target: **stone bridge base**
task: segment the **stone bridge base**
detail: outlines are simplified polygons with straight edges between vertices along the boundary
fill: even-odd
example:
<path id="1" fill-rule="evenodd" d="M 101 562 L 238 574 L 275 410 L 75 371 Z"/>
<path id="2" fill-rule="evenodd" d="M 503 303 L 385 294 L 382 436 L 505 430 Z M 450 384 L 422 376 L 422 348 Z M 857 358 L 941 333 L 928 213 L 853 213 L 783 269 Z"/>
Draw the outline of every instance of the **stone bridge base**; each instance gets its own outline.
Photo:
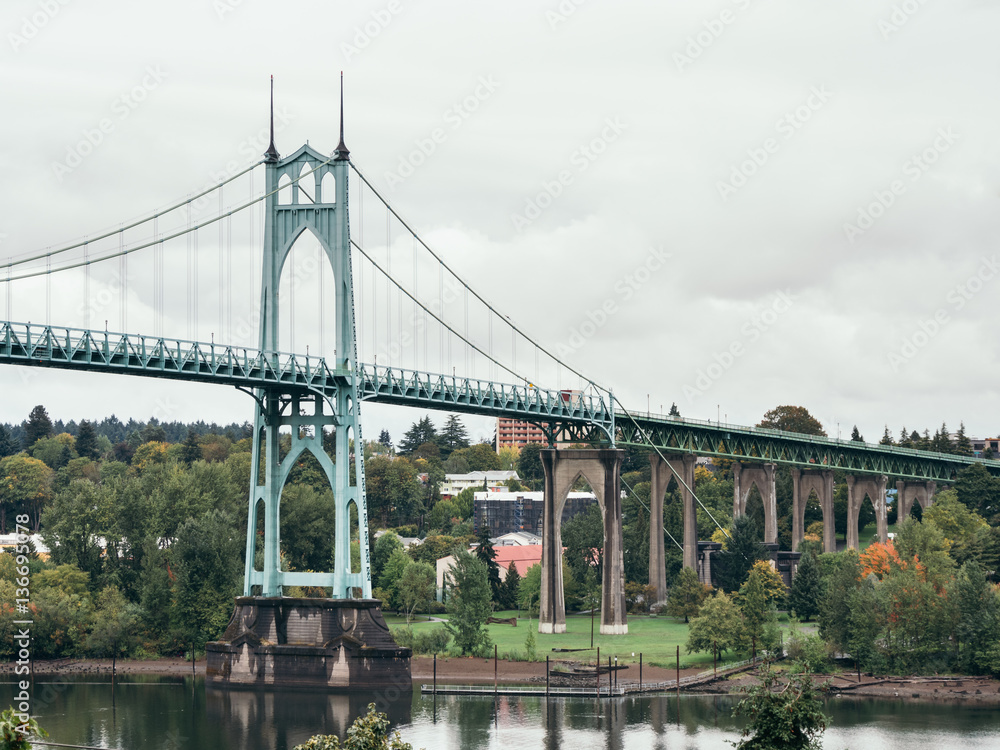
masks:
<path id="1" fill-rule="evenodd" d="M 406 686 L 409 690 L 411 649 L 397 646 L 390 634 L 377 600 L 321 599 L 273 597 L 238 597 L 233 615 L 222 639 L 206 644 L 207 685 L 214 688 L 373 689 Z"/>

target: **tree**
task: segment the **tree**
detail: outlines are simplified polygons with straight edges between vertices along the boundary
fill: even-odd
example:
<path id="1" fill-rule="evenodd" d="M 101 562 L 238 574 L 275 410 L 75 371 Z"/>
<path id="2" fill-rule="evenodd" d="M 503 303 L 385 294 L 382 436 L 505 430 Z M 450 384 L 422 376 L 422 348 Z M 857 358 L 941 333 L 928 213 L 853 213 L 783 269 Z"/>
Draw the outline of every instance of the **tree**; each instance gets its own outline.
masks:
<path id="1" fill-rule="evenodd" d="M 52 499 L 52 470 L 41 461 L 21 453 L 0 459 L 0 533 L 6 533 L 6 510 L 10 508 L 16 513 L 24 513 L 32 516 L 34 531 L 38 531 L 42 508 Z"/>
<path id="2" fill-rule="evenodd" d="M 16 454 L 19 450 L 15 439 L 6 425 L 0 424 L 0 458 Z"/>
<path id="3" fill-rule="evenodd" d="M 540 603 L 541 573 L 541 564 L 535 564 L 530 567 L 520 582 L 518 590 L 518 603 L 521 608 L 525 609 L 530 617 L 533 613 L 537 614 Z"/>
<path id="4" fill-rule="evenodd" d="M 115 658 L 126 655 L 130 652 L 136 636 L 135 629 L 139 621 L 139 608 L 128 601 L 121 590 L 113 586 L 107 586 L 98 594 L 91 631 L 86 640 L 86 648 L 92 655 L 100 657 L 111 656 Z"/>
<path id="5" fill-rule="evenodd" d="M 39 439 L 50 436 L 53 431 L 52 423 L 46 410 L 43 405 L 38 405 L 33 408 L 25 425 L 25 449 L 30 449 L 35 443 Z"/>
<path id="6" fill-rule="evenodd" d="M 859 588 L 861 577 L 861 567 L 858 553 L 851 548 L 840 553 L 823 555 L 820 561 L 824 564 L 824 594 L 820 603 L 819 621 L 821 637 L 841 652 L 849 651 L 848 644 L 851 637 L 850 617 L 851 613 L 850 599 L 852 594 Z"/>
<path id="7" fill-rule="evenodd" d="M 377 442 L 390 449 L 394 446 L 393 445 L 390 434 L 387 429 L 382 429 L 378 437 Z"/>
<path id="8" fill-rule="evenodd" d="M 973 447 L 971 441 L 968 437 L 965 430 L 964 422 L 960 422 L 960 427 L 956 435 L 953 451 L 958 455 L 967 456 L 973 456 Z"/>
<path id="9" fill-rule="evenodd" d="M 497 471 L 501 470 L 501 462 L 499 457 L 490 444 L 483 443 L 479 443 L 469 447 L 456 450 L 451 456 L 460 456 L 468 462 L 469 470 L 474 472 Z"/>
<path id="10" fill-rule="evenodd" d="M 521 448 L 518 459 L 517 466 L 518 474 L 523 481 L 532 482 L 541 482 L 544 478 L 544 472 L 540 458 L 540 452 L 544 446 L 537 443 L 528 443 Z"/>
<path id="11" fill-rule="evenodd" d="M 858 442 L 864 442 L 864 438 L 859 431 L 857 425 L 854 425 L 851 436 L 851 441 Z"/>
<path id="12" fill-rule="evenodd" d="M 5 750 L 31 750 L 33 744 L 31 740 L 35 738 L 43 738 L 48 736 L 48 732 L 41 728 L 34 718 L 23 719 L 21 713 L 16 712 L 13 706 L 0 713 L 0 746 Z"/>
<path id="13" fill-rule="evenodd" d="M 675 417 L 680 417 L 681 415 L 677 406 L 675 402 L 673 402 L 668 413 L 668 416 Z"/>
<path id="14" fill-rule="evenodd" d="M 807 621 L 817 616 L 822 593 L 822 583 L 819 564 L 816 554 L 812 552 L 804 552 L 801 558 L 793 580 L 789 595 L 789 606 L 798 618 Z"/>
<path id="15" fill-rule="evenodd" d="M 467 430 L 465 426 L 456 414 L 450 414 L 447 418 L 438 441 L 442 454 L 445 458 L 454 451 L 469 446 L 469 442 Z"/>
<path id="16" fill-rule="evenodd" d="M 81 457 L 95 460 L 100 457 L 97 441 L 98 437 L 92 423 L 87 420 L 82 420 L 79 426 L 75 445 L 77 454 Z"/>
<path id="17" fill-rule="evenodd" d="M 697 617 L 691 619 L 686 647 L 687 653 L 706 651 L 713 651 L 717 657 L 727 651 L 738 651 L 747 644 L 744 637 L 742 620 L 738 606 L 725 592 L 719 591 L 715 595 L 708 598 L 703 604 Z"/>
<path id="18" fill-rule="evenodd" d="M 402 544 L 397 534 L 392 531 L 387 531 L 376 539 L 373 550 L 371 560 L 371 575 L 372 581 L 378 584 L 383 570 L 389 559 L 396 550 L 403 550 Z"/>
<path id="19" fill-rule="evenodd" d="M 821 423 L 810 414 L 804 407 L 787 405 L 776 407 L 765 414 L 758 427 L 822 436 L 826 436 Z"/>
<path id="20" fill-rule="evenodd" d="M 463 654 L 476 655 L 485 652 L 490 644 L 489 634 L 485 626 L 490 613 L 490 589 L 486 566 L 481 560 L 462 549 L 456 551 L 454 565 L 447 575 L 450 590 L 446 609 L 450 615 L 446 628 Z"/>
<path id="21" fill-rule="evenodd" d="M 436 572 L 433 566 L 427 563 L 410 561 L 406 566 L 401 577 L 397 583 L 397 591 L 402 604 L 406 612 L 406 619 L 408 625 L 416 608 L 422 603 L 427 604 L 433 596 L 436 579 Z"/>
<path id="22" fill-rule="evenodd" d="M 977 513 L 993 526 L 1000 525 L 1000 479 L 994 478 L 981 463 L 974 463 L 959 471 L 955 488 L 959 500 L 968 508 Z"/>
<path id="23" fill-rule="evenodd" d="M 766 559 L 768 553 L 759 540 L 757 525 L 748 514 L 733 520 L 724 550 L 715 555 L 716 579 L 720 588 L 727 592 L 736 592 L 746 579 L 755 562 Z"/>
<path id="24" fill-rule="evenodd" d="M 884 433 L 882 437 L 879 442 L 880 445 L 886 445 L 891 446 L 896 444 L 891 434 L 887 425 L 885 425 Z M 905 433 L 905 427 L 904 429 L 904 435 Z"/>
<path id="25" fill-rule="evenodd" d="M 703 603 L 711 591 L 710 587 L 700 582 L 697 574 L 692 568 L 683 567 L 678 575 L 670 592 L 666 609 L 667 614 L 676 617 L 683 617 L 685 623 L 689 623 L 689 618 L 697 616 Z"/>
<path id="26" fill-rule="evenodd" d="M 476 549 L 476 556 L 486 567 L 492 602 L 499 604 L 501 599 L 501 588 L 502 584 L 499 575 L 499 566 L 496 562 L 496 554 L 489 536 L 489 527 L 484 523 L 480 528 L 477 537 L 478 545 Z"/>
<path id="27" fill-rule="evenodd" d="M 748 720 L 740 742 L 734 746 L 739 750 L 821 750 L 820 737 L 830 722 L 829 718 L 822 713 L 822 703 L 816 692 L 810 674 L 790 675 L 788 683 L 779 690 L 777 674 L 766 664 L 759 673 L 760 683 L 740 689 L 745 697 L 734 707 L 734 713 L 746 716 Z"/>
<path id="28" fill-rule="evenodd" d="M 342 745 L 337 735 L 315 735 L 305 742 L 296 746 L 293 750 L 413 750 L 412 745 L 402 741 L 398 733 L 389 734 L 390 722 L 388 716 L 375 710 L 375 703 L 369 703 L 367 715 L 357 718 L 347 730 L 347 737 Z"/>
<path id="29" fill-rule="evenodd" d="M 181 447 L 180 459 L 186 465 L 190 467 L 194 462 L 202 459 L 202 453 L 200 441 L 196 432 L 190 428 Z"/>
<path id="30" fill-rule="evenodd" d="M 429 415 L 412 424 L 403 437 L 398 447 L 399 454 L 407 455 L 416 452 L 419 447 L 427 443 L 437 444 L 438 436 L 436 428 L 431 421 Z"/>
<path id="31" fill-rule="evenodd" d="M 989 651 L 995 648 L 1000 636 L 1000 594 L 987 582 L 984 572 L 978 564 L 970 562 L 963 565 L 949 588 L 949 599 L 954 600 L 957 611 L 955 634 L 959 649 L 959 665 L 964 671 L 981 672 L 989 660 Z"/>
<path id="32" fill-rule="evenodd" d="M 506 610 L 517 609 L 519 605 L 519 590 L 522 579 L 517 569 L 515 562 L 512 561 L 509 565 L 507 571 L 502 587 L 500 608 Z"/>
<path id="33" fill-rule="evenodd" d="M 399 591 L 399 583 L 408 565 L 415 561 L 400 547 L 393 551 L 383 566 L 377 584 L 383 598 L 385 606 L 398 610 L 402 605 L 402 598 Z"/>
<path id="34" fill-rule="evenodd" d="M 756 647 L 772 650 L 776 647 L 779 637 L 775 607 L 775 602 L 784 599 L 785 587 L 777 573 L 768 562 L 759 561 L 752 566 L 746 581 L 742 585 L 736 598 L 743 615 L 744 633 Z"/>

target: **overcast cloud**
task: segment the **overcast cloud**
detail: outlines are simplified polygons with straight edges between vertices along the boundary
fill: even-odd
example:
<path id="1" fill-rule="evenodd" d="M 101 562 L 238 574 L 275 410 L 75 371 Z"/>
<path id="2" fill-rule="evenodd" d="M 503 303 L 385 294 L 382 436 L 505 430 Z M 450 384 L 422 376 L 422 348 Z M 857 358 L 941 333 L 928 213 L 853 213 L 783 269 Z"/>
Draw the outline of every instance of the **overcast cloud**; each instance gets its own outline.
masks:
<path id="1" fill-rule="evenodd" d="M 354 161 L 460 272 L 525 329 L 638 410 L 678 404 L 683 415 L 752 424 L 776 404 L 805 405 L 834 436 L 856 424 L 871 442 L 890 429 L 965 425 L 970 435 L 995 435 L 1000 429 L 995 325 L 990 312 L 1000 290 L 997 232 L 1000 179 L 1000 102 L 998 98 L 1000 8 L 984 0 L 841 0 L 835 3 L 770 0 L 638 2 L 283 2 L 208 0 L 139 3 L 114 0 L 6 0 L 0 13 L 0 72 L 4 113 L 0 123 L 0 257 L 14 256 L 96 232 L 170 204 L 210 184 L 234 162 L 246 166 L 262 153 L 269 75 L 275 75 L 279 152 L 289 155 L 306 140 L 326 154 L 337 145 L 337 77 L 346 72 L 347 140 Z M 38 402 L 58 418 L 130 417 L 231 422 L 252 418 L 252 401 L 230 389 L 8 367 L 0 369 L 0 421 L 21 421 Z M 81 326 L 78 283 L 54 277 L 51 290 L 51 322 Z M 185 338 L 183 271 L 168 267 L 166 335 Z M 13 292 L 11 318 L 44 320 L 44 285 Z M 365 428 L 370 437 L 387 425 L 396 439 L 415 414 L 369 406 Z M 439 127 L 444 133 L 423 163 L 407 171 L 410 154 Z M 111 126 L 75 167 L 72 154 L 103 119 Z M 234 306 L 250 296 L 251 278 L 238 255 Z M 117 301 L 93 316 L 92 325 L 115 327 Z M 614 312 L 581 335 L 581 326 L 610 300 Z M 488 419 L 469 421 L 477 436 L 492 436 Z M 94 278 L 92 295 L 112 281 Z M 219 303 L 205 296 L 204 316 Z"/>

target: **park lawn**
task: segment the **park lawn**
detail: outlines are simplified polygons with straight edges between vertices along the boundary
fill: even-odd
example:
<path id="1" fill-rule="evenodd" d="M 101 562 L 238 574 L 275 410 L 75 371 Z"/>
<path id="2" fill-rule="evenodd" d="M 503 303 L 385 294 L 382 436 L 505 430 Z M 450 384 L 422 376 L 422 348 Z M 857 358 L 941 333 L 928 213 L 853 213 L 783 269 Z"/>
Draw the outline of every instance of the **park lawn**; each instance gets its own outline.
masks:
<path id="1" fill-rule="evenodd" d="M 699 666 L 711 669 L 713 661 L 711 653 L 686 654 L 685 645 L 688 635 L 688 625 L 677 619 L 665 616 L 654 617 L 630 615 L 628 619 L 629 634 L 620 636 L 600 635 L 599 613 L 594 623 L 594 650 L 590 650 L 591 638 L 591 619 L 589 615 L 568 615 L 566 619 L 567 632 L 562 634 L 542 634 L 537 632 L 538 618 L 519 617 L 517 627 L 505 624 L 487 625 L 492 643 L 496 644 L 501 658 L 506 653 L 519 660 L 526 659 L 525 639 L 530 631 L 534 634 L 536 643 L 536 660 L 544 660 L 547 654 L 551 659 L 584 661 L 596 658 L 596 648 L 600 648 L 601 661 L 618 656 L 619 664 L 638 664 L 640 652 L 645 664 L 674 668 L 679 645 L 681 668 Z M 444 627 L 441 623 L 427 622 L 425 615 L 411 625 L 417 632 L 429 628 Z M 392 627 L 405 627 L 405 618 L 386 616 L 386 622 Z M 496 618 L 516 617 L 517 611 L 495 613 Z M 587 649 L 573 652 L 552 652 L 553 648 Z M 742 657 L 727 652 L 726 660 L 734 661 Z M 437 616 L 447 620 L 447 615 Z"/>
<path id="2" fill-rule="evenodd" d="M 859 545 L 862 551 L 868 547 L 869 545 L 878 541 L 877 528 L 877 524 L 873 523 L 866 526 L 859 530 Z M 897 532 L 897 524 L 892 524 L 888 526 L 888 533 L 893 534 Z"/>

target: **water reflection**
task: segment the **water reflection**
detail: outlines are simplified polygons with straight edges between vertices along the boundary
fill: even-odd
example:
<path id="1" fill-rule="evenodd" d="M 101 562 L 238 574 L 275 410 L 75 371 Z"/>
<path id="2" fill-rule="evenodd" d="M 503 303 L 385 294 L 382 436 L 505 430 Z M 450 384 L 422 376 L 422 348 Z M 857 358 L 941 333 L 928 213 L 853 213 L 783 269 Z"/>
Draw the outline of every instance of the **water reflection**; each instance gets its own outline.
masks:
<path id="1" fill-rule="evenodd" d="M 735 700 L 728 696 L 635 696 L 618 699 L 514 697 L 432 696 L 407 692 L 389 699 L 373 693 L 206 691 L 202 680 L 138 677 L 121 678 L 113 687 L 107 678 L 84 676 L 35 682 L 35 714 L 54 742 L 135 750 L 185 750 L 206 747 L 228 750 L 289 750 L 315 733 L 345 735 L 348 725 L 373 702 L 386 712 L 405 740 L 425 750 L 462 749 L 516 750 L 520 748 L 559 750 L 654 748 L 661 750 L 730 748 L 742 725 L 730 713 Z M 907 703 L 903 701 L 839 698 L 825 704 L 834 724 L 824 737 L 825 748 L 863 747 L 867 750 L 908 750 L 915 747 L 967 748 L 1000 747 L 1000 710 L 975 704 Z M 13 683 L 0 684 L 0 705 L 9 705 L 15 691 Z"/>

